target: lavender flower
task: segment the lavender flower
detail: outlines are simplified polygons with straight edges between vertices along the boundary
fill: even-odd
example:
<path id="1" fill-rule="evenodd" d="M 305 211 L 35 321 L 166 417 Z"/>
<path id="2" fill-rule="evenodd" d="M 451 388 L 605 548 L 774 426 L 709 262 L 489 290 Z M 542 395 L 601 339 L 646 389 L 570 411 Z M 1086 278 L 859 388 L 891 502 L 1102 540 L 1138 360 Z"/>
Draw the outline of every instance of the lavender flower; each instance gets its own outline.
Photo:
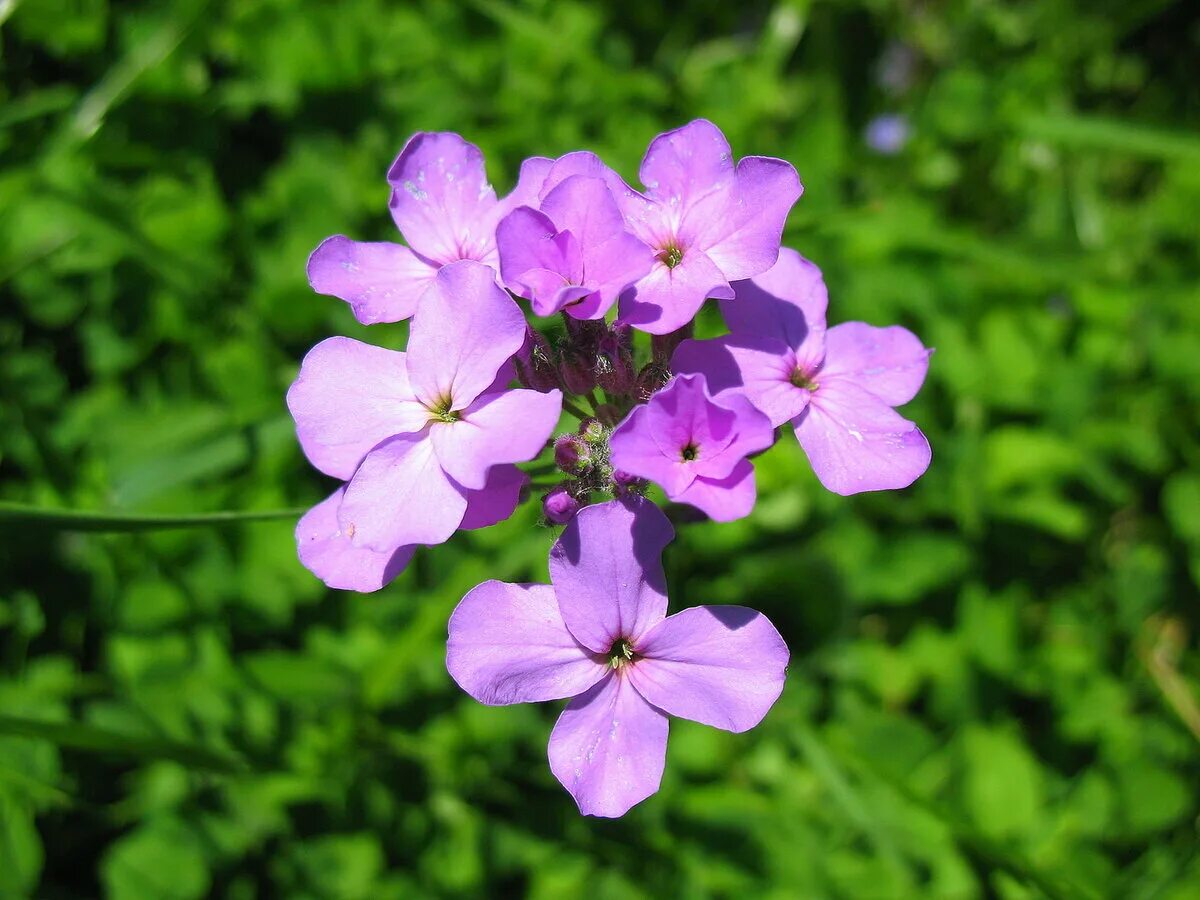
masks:
<path id="1" fill-rule="evenodd" d="M 448 622 L 447 668 L 456 682 L 481 704 L 498 705 L 572 698 L 552 731 L 548 751 L 551 770 L 586 815 L 617 817 L 658 790 L 665 764 L 669 714 L 734 732 L 747 731 L 761 721 L 782 692 L 789 655 L 784 639 L 764 615 L 740 606 L 699 606 L 666 617 L 667 595 L 660 554 L 674 533 L 665 516 L 646 499 L 632 498 L 589 507 L 577 513 L 550 552 L 551 585 L 484 582 L 465 596 Z"/>
<path id="2" fill-rule="evenodd" d="M 754 470 L 746 456 L 767 449 L 774 441 L 773 425 L 747 399 L 731 391 L 718 402 L 710 396 L 703 375 L 677 376 L 669 387 L 655 394 L 646 405 L 638 406 L 614 432 L 610 441 L 612 465 L 626 474 L 646 478 L 660 485 L 670 499 L 695 506 L 716 521 L 729 521 L 749 515 L 756 498 Z"/>
<path id="3" fill-rule="evenodd" d="M 350 304 L 357 319 L 364 324 L 401 321 L 413 315 L 422 294 L 429 287 L 439 268 L 459 260 L 477 260 L 495 268 L 497 262 L 495 232 L 498 222 L 513 208 L 533 201 L 552 161 L 534 157 L 523 163 L 517 187 L 509 196 L 499 201 L 486 176 L 483 156 L 477 147 L 453 133 L 418 133 L 409 140 L 387 173 L 392 188 L 390 206 L 393 218 L 409 246 L 385 242 L 357 242 L 338 234 L 321 243 L 309 258 L 307 270 L 312 290 L 340 298 Z"/>
<path id="4" fill-rule="evenodd" d="M 737 284 L 736 300 L 721 305 L 731 336 L 682 343 L 671 362 L 676 373 L 703 373 L 718 402 L 730 396 L 744 395 L 776 425 L 790 421 L 822 485 L 842 495 L 907 487 L 927 469 L 931 456 L 929 443 L 916 425 L 892 410 L 914 398 L 924 380 L 930 352 L 913 333 L 899 326 L 877 328 L 856 321 L 825 329 L 827 294 L 819 269 L 794 251 L 784 249 L 775 267 L 758 278 Z"/>
<path id="5" fill-rule="evenodd" d="M 886 114 L 875 117 L 868 123 L 864 135 L 864 140 L 870 148 L 882 155 L 894 155 L 903 150 L 909 140 L 911 131 L 908 119 L 900 114 Z"/>

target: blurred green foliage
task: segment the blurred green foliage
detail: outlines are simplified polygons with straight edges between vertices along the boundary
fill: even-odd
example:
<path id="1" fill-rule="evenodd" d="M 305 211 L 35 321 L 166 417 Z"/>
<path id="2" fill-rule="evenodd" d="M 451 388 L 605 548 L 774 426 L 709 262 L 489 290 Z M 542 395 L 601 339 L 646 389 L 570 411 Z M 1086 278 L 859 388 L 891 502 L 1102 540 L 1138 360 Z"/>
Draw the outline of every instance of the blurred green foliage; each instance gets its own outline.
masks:
<path id="1" fill-rule="evenodd" d="M 743 601 L 770 614 L 795 651 L 787 691 L 762 727 L 740 736 L 675 721 L 662 792 L 616 823 L 581 819 L 544 764 L 554 706 L 484 709 L 457 691 L 443 668 L 445 620 L 462 593 L 482 579 L 543 580 L 551 536 L 531 513 L 425 554 L 394 585 L 371 597 L 328 592 L 296 563 L 290 521 L 110 535 L 0 522 L 0 896 L 147 898 L 674 897 L 1102 897 L 1173 900 L 1197 897 L 1200 523 L 1200 78 L 1200 23 L 1191 4 L 1161 0 L 664 2 L 289 0 L 7 0 L 0 12 L 0 498 L 45 506 L 168 513 L 277 508 L 313 503 L 330 489 L 300 455 L 281 398 L 307 346 L 335 332 L 399 346 L 400 326 L 357 327 L 344 305 L 306 289 L 305 256 L 328 233 L 389 237 L 384 171 L 415 129 L 456 129 L 484 148 L 495 182 L 506 189 L 522 157 L 591 147 L 630 178 L 650 137 L 700 114 L 719 123 L 737 151 L 791 159 L 807 185 L 786 239 L 826 270 L 833 321 L 904 322 L 937 349 L 925 391 L 906 411 L 930 434 L 935 463 L 913 490 L 845 499 L 822 493 L 790 436 L 759 462 L 761 503 L 751 520 L 686 527 L 667 555 L 674 606 Z M 888 112 L 907 116 L 912 138 L 898 154 L 875 154 L 862 140 L 869 119 Z"/>

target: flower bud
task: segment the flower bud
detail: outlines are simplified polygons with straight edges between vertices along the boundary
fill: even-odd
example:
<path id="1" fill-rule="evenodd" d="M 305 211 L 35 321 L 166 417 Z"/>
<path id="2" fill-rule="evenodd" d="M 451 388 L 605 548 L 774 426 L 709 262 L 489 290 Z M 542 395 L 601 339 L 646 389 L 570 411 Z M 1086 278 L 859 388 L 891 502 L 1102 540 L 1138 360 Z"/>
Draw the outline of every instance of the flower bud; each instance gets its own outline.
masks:
<path id="1" fill-rule="evenodd" d="M 620 497 L 632 493 L 641 493 L 649 483 L 644 479 L 616 469 L 612 474 L 613 496 Z"/>
<path id="2" fill-rule="evenodd" d="M 590 417 L 581 421 L 578 430 L 578 434 L 585 440 L 589 442 L 598 442 L 604 437 L 605 431 L 605 426 L 598 418 Z"/>
<path id="3" fill-rule="evenodd" d="M 593 370 L 589 357 L 577 350 L 564 350 L 558 369 L 559 378 L 567 392 L 576 395 L 585 395 L 596 386 Z"/>
<path id="4" fill-rule="evenodd" d="M 554 452 L 555 464 L 564 472 L 571 475 L 578 475 L 589 467 L 591 460 L 592 450 L 584 438 L 576 434 L 563 434 L 555 441 Z"/>
<path id="5" fill-rule="evenodd" d="M 669 370 L 665 365 L 653 361 L 642 368 L 637 377 L 635 392 L 640 401 L 646 401 L 656 392 L 670 382 L 672 376 Z"/>
<path id="6" fill-rule="evenodd" d="M 580 507 L 579 501 L 574 498 L 563 485 L 557 485 L 543 499 L 543 512 L 547 520 L 555 524 L 565 524 L 573 517 Z"/>
<path id="7" fill-rule="evenodd" d="M 596 379 L 599 386 L 607 392 L 620 395 L 627 394 L 633 390 L 636 379 L 632 349 L 632 333 L 629 326 L 619 325 L 612 328 L 599 342 L 596 359 Z"/>
<path id="8" fill-rule="evenodd" d="M 519 380 L 524 387 L 543 392 L 559 387 L 559 383 L 553 362 L 552 351 L 547 341 L 538 331 L 527 325 L 525 342 L 513 360 Z"/>

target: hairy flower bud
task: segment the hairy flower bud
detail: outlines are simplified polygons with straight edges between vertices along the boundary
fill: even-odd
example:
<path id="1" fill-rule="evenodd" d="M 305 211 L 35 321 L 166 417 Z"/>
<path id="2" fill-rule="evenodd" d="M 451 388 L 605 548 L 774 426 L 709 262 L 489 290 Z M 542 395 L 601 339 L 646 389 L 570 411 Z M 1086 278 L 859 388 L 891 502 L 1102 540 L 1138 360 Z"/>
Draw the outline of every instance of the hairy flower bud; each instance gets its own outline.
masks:
<path id="1" fill-rule="evenodd" d="M 599 342 L 596 359 L 596 379 L 599 386 L 607 392 L 620 395 L 627 394 L 633 390 L 636 378 L 632 348 L 632 329 L 626 325 L 619 325 L 612 328 Z"/>
<path id="2" fill-rule="evenodd" d="M 646 401 L 656 392 L 670 382 L 672 376 L 669 370 L 665 365 L 652 361 L 642 368 L 637 377 L 635 390 L 637 398 L 642 401 Z"/>
<path id="3" fill-rule="evenodd" d="M 557 485 L 543 499 L 543 513 L 547 520 L 555 524 L 564 524 L 570 520 L 580 508 L 580 504 L 563 485 Z"/>
<path id="4" fill-rule="evenodd" d="M 664 367 L 668 366 L 675 350 L 681 342 L 692 337 L 694 329 L 692 321 L 672 332 L 661 335 L 656 334 L 651 336 L 651 342 L 652 360 Z"/>
<path id="5" fill-rule="evenodd" d="M 564 472 L 571 475 L 578 475 L 588 468 L 591 462 L 592 449 L 584 438 L 576 434 L 565 434 L 556 439 L 554 449 L 554 457 L 556 465 Z"/>
<path id="6" fill-rule="evenodd" d="M 563 353 L 558 369 L 558 374 L 564 387 L 569 393 L 577 395 L 585 395 L 597 385 L 590 357 L 579 350 L 567 349 Z"/>
<path id="7" fill-rule="evenodd" d="M 559 383 L 553 360 L 552 351 L 548 343 L 540 333 L 527 325 L 525 341 L 513 360 L 520 383 L 525 387 L 544 392 L 559 387 Z"/>

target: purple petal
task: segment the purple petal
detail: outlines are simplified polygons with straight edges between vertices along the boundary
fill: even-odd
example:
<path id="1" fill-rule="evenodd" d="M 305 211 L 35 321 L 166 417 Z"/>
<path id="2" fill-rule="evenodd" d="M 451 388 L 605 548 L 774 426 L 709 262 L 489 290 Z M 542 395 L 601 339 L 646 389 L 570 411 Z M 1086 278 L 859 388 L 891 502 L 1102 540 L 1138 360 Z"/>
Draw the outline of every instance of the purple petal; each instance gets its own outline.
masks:
<path id="1" fill-rule="evenodd" d="M 829 329 L 826 335 L 826 362 L 820 373 L 822 379 L 845 378 L 879 397 L 891 406 L 901 405 L 911 400 L 919 390 L 926 375 L 930 353 L 917 336 L 901 326 L 875 327 L 859 322 L 847 322 Z"/>
<path id="2" fill-rule="evenodd" d="M 802 191 L 798 175 L 791 164 L 779 159 L 760 157 L 746 157 L 739 161 L 736 170 L 737 187 L 728 191 L 722 201 L 698 204 L 685 212 L 679 232 L 682 241 L 700 246 L 730 282 L 766 272 L 775 264 L 787 215 Z"/>
<path id="3" fill-rule="evenodd" d="M 822 484 L 835 493 L 846 495 L 867 491 L 906 488 L 927 470 L 931 457 L 928 441 L 912 422 L 899 415 L 885 401 L 841 377 L 821 384 L 804 413 L 796 421 L 796 434 Z"/>
<path id="4" fill-rule="evenodd" d="M 703 119 L 697 119 L 681 127 L 658 136 L 651 142 L 639 170 L 639 176 L 648 197 L 672 207 L 685 216 L 692 205 L 707 196 L 729 190 L 734 184 L 736 177 L 730 146 L 721 132 L 713 123 Z"/>
<path id="5" fill-rule="evenodd" d="M 437 545 L 448 539 L 463 520 L 467 504 L 465 493 L 446 476 L 437 462 L 431 441 L 424 435 L 407 435 L 388 440 L 367 454 L 348 485 L 338 515 L 340 527 L 355 545 L 382 552 L 411 544 Z"/>
<path id="6" fill-rule="evenodd" d="M 583 267 L 579 243 L 571 233 L 562 233 L 551 219 L 543 213 L 528 207 L 519 207 L 500 222 L 496 232 L 501 276 L 506 286 L 517 294 L 530 300 L 535 314 L 550 315 L 559 310 L 556 302 L 563 287 L 570 285 L 582 277 Z"/>
<path id="7" fill-rule="evenodd" d="M 797 365 L 807 372 L 815 372 L 824 358 L 824 341 L 828 295 L 820 270 L 793 250 L 782 247 L 777 262 L 770 270 L 748 281 L 740 281 L 734 285 L 735 300 L 721 302 L 721 311 L 730 331 L 739 334 L 755 334 L 782 340 L 797 353 Z"/>
<path id="8" fill-rule="evenodd" d="M 476 262 L 463 261 L 445 266 L 438 273 L 433 286 L 422 298 L 412 324 L 408 348 L 408 370 L 416 397 L 433 409 L 448 404 L 450 410 L 464 410 L 492 383 L 503 366 L 521 347 L 525 338 L 525 320 L 518 306 L 496 283 L 493 269 Z"/>
<path id="9" fill-rule="evenodd" d="M 457 684 L 476 700 L 489 706 L 560 699 L 576 696 L 592 687 L 610 671 L 607 660 L 591 653 L 574 639 L 562 621 L 553 589 L 549 585 L 504 583 L 492 580 L 476 586 L 462 599 L 449 620 L 446 667 Z"/>
<path id="10" fill-rule="evenodd" d="M 345 490 L 344 485 L 311 509 L 300 519 L 295 532 L 300 562 L 330 588 L 363 592 L 376 592 L 402 572 L 412 557 L 415 547 L 403 546 L 393 552 L 377 552 L 366 548 L 354 546 L 349 538 L 342 532 L 337 519 L 338 510 Z"/>
<path id="11" fill-rule="evenodd" d="M 560 716 L 551 734 L 548 751 L 551 771 L 576 800 L 581 814 L 617 818 L 659 789 L 664 766 L 669 725 L 666 715 L 645 701 L 625 677 L 612 675 L 571 701 Z"/>
<path id="12" fill-rule="evenodd" d="M 380 442 L 394 435 L 419 431 L 429 420 L 429 412 L 415 400 L 408 379 L 405 353 L 381 348 L 343 337 L 333 337 L 319 343 L 309 351 L 302 363 L 299 375 L 288 391 L 287 404 L 296 423 L 298 439 L 308 459 L 320 471 L 341 479 L 349 479 L 367 452 Z"/>
<path id="13" fill-rule="evenodd" d="M 659 433 L 659 419 L 665 418 L 663 414 L 646 403 L 635 407 L 614 431 L 610 438 L 610 461 L 615 469 L 653 481 L 661 486 L 670 498 L 683 490 L 695 479 L 695 472 L 682 457 L 682 449 L 687 443 L 686 435 L 674 438 Z M 675 424 L 668 419 L 666 425 Z"/>
<path id="14" fill-rule="evenodd" d="M 395 222 L 411 248 L 440 266 L 461 259 L 487 260 L 494 252 L 494 220 L 490 229 L 484 224 L 497 206 L 496 195 L 487 180 L 483 156 L 477 147 L 454 133 L 417 133 L 408 142 L 388 172 L 388 180 L 393 189 L 389 205 Z"/>
<path id="15" fill-rule="evenodd" d="M 635 639 L 664 617 L 667 604 L 665 577 L 661 561 L 662 551 L 675 535 L 665 515 L 653 503 L 639 496 L 585 507 L 573 519 L 551 549 L 549 569 L 564 621 L 575 638 L 594 652 L 607 654 L 618 638 Z"/>
<path id="16" fill-rule="evenodd" d="M 755 476 L 752 464 L 748 460 L 740 459 L 729 475 L 722 478 L 699 476 L 682 492 L 671 498 L 675 501 L 691 505 L 699 509 L 714 521 L 726 522 L 745 517 L 752 511 L 756 498 Z"/>
<path id="17" fill-rule="evenodd" d="M 681 343 L 672 356 L 671 369 L 678 374 L 703 374 L 715 399 L 720 403 L 729 394 L 741 394 L 768 417 L 773 427 L 789 421 L 803 411 L 809 400 L 809 391 L 794 385 L 790 379 L 796 367 L 794 354 L 782 341 L 751 334 L 737 334 L 709 340 L 688 340 Z"/>
<path id="18" fill-rule="evenodd" d="M 778 631 L 762 613 L 740 606 L 700 606 L 681 611 L 665 619 L 649 631 L 634 649 L 641 658 L 628 667 L 628 678 L 647 701 L 670 714 L 733 732 L 744 732 L 760 722 L 783 691 L 790 652 Z"/>
<path id="19" fill-rule="evenodd" d="M 373 243 L 357 242 L 341 235 L 335 235 L 322 242 L 310 256 L 307 267 L 308 280 L 315 292 L 337 297 L 349 303 L 357 320 L 364 324 L 401 321 L 410 317 L 415 310 L 420 297 L 429 286 L 437 269 L 405 247 L 394 243 Z"/>
<path id="20" fill-rule="evenodd" d="M 520 167 L 517 183 L 512 192 L 500 200 L 489 216 L 492 226 L 513 210 L 522 206 L 537 207 L 540 192 L 555 161 L 544 157 L 531 157 L 524 160 Z"/>
<path id="21" fill-rule="evenodd" d="M 700 250 L 693 248 L 684 250 L 681 260 L 673 269 L 661 261 L 656 261 L 648 274 L 637 282 L 635 286 L 622 294 L 620 301 L 620 320 L 650 334 L 665 334 L 676 330 L 692 320 L 707 298 L 732 298 L 733 291 L 725 277 L 713 262 Z"/>
<path id="22" fill-rule="evenodd" d="M 561 415 L 562 395 L 558 389 L 543 393 L 532 390 L 519 389 L 500 393 L 483 395 L 462 412 L 459 420 L 452 423 L 437 422 L 430 427 L 430 437 L 442 469 L 462 486 L 472 489 L 484 488 L 490 468 L 498 464 L 521 462 L 533 459 L 543 450 Z"/>
<path id="23" fill-rule="evenodd" d="M 521 494 L 529 482 L 529 477 L 515 466 L 499 464 L 489 471 L 485 488 L 467 491 L 467 508 L 459 528 L 463 530 L 481 529 L 505 520 L 511 516 L 520 502 Z"/>

